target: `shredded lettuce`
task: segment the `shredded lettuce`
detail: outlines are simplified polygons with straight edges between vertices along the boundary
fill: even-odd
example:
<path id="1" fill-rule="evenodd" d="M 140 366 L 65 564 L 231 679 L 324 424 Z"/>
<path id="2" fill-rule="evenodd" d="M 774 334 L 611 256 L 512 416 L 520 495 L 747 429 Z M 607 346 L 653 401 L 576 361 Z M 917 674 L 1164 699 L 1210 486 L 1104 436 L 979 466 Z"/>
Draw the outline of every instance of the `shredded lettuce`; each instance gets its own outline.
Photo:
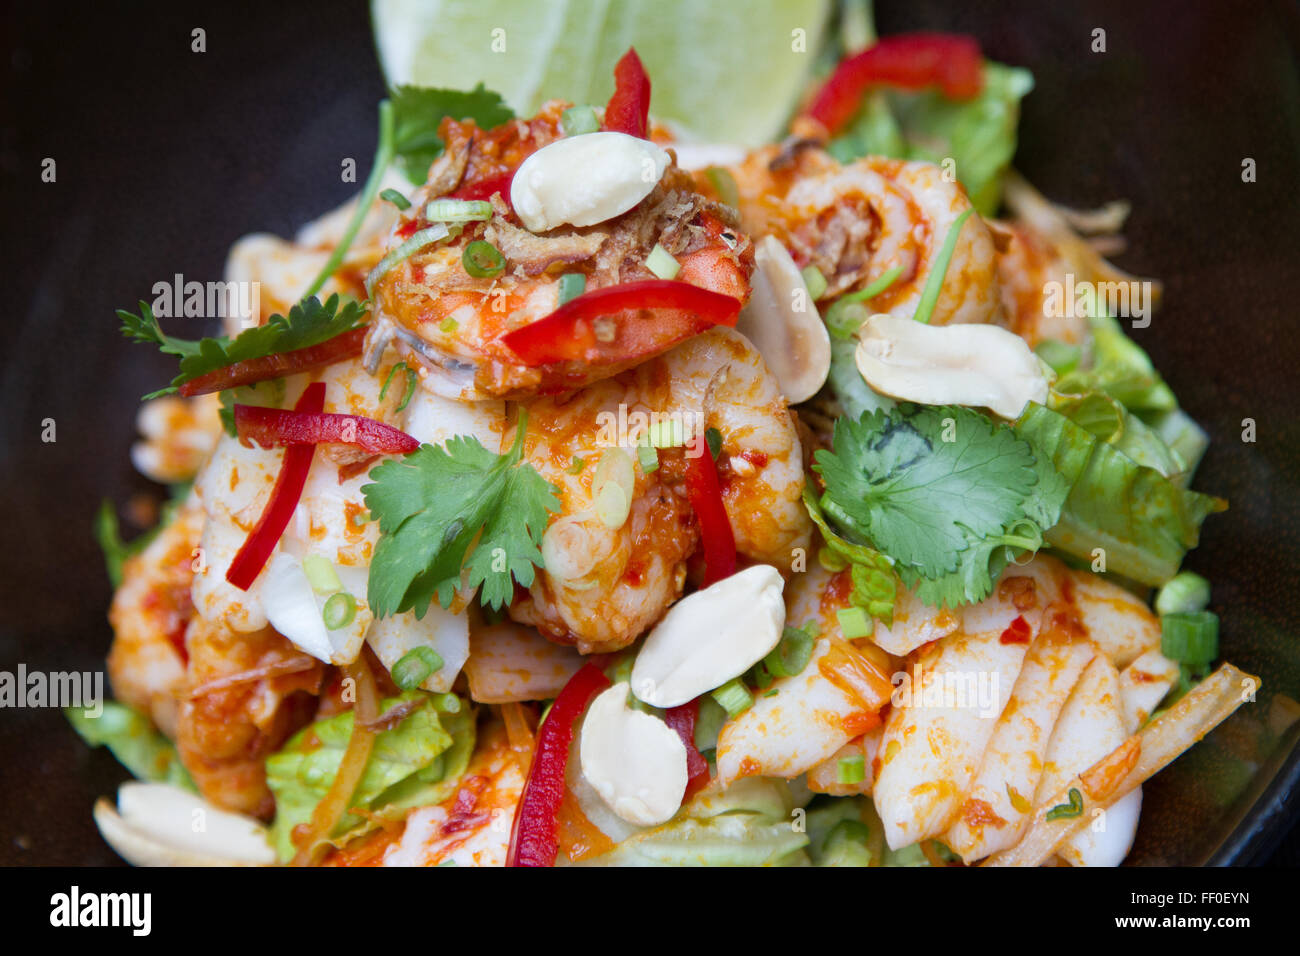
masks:
<path id="1" fill-rule="evenodd" d="M 412 807 L 434 805 L 451 797 L 468 763 L 475 741 L 474 717 L 464 702 L 456 713 L 438 713 L 431 695 L 413 691 L 382 701 L 381 712 L 414 700 L 421 704 L 392 728 L 376 734 L 369 761 L 349 805 L 367 810 L 366 818 L 346 814 L 331 836 L 331 842 L 337 846 L 389 820 L 400 818 Z M 309 821 L 317 804 L 325 797 L 337 772 L 353 729 L 353 711 L 349 710 L 308 725 L 266 761 L 267 782 L 276 799 L 276 817 L 271 829 L 272 840 L 282 860 L 291 859 L 296 851 L 290 838 L 294 828 Z"/>
<path id="2" fill-rule="evenodd" d="M 883 826 L 870 799 L 859 797 L 819 797 L 807 813 L 807 828 L 809 839 L 808 855 L 815 867 L 831 867 L 881 866 L 888 867 L 926 867 L 931 866 L 919 843 L 891 851 L 884 841 Z M 938 845 L 938 852 L 946 855 L 946 848 Z"/>
<path id="3" fill-rule="evenodd" d="M 1016 150 L 1020 100 L 1033 88 L 1033 75 L 1024 69 L 985 61 L 983 90 L 976 98 L 963 102 L 951 101 L 935 90 L 913 93 L 894 91 L 869 97 L 860 112 L 844 133 L 831 142 L 828 149 L 838 161 L 848 162 L 866 155 L 879 155 L 941 163 L 948 159 L 955 161 L 955 173 L 981 215 L 992 216 L 1000 203 L 1002 175 Z"/>
<path id="4" fill-rule="evenodd" d="M 1055 384 L 1055 390 L 1063 394 L 1082 395 L 1096 391 L 1105 392 L 1133 412 L 1167 412 L 1178 408 L 1176 397 L 1156 370 L 1147 353 L 1125 334 L 1119 322 L 1109 315 L 1102 314 L 1089 319 L 1091 331 L 1091 363 L 1061 376 Z"/>
<path id="5" fill-rule="evenodd" d="M 65 708 L 64 714 L 82 739 L 92 747 L 105 746 L 137 779 L 169 783 L 192 791 L 197 790 L 191 778 L 180 762 L 175 746 L 155 728 L 147 717 L 129 706 L 113 701 L 105 701 L 99 717 L 87 716 L 83 708 Z"/>
<path id="6" fill-rule="evenodd" d="M 687 804 L 672 820 L 660 826 L 635 833 L 604 854 L 582 860 L 578 866 L 807 866 L 808 835 L 796 824 L 793 796 L 786 781 L 769 778 L 743 778 L 721 793 L 701 794 Z"/>

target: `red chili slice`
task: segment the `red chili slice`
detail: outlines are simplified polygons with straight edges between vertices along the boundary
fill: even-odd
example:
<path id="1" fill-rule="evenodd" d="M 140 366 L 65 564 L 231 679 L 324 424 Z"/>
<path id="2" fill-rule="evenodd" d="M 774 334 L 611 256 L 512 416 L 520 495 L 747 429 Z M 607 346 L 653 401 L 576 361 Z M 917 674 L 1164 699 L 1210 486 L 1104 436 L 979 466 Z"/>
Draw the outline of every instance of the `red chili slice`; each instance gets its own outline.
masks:
<path id="1" fill-rule="evenodd" d="M 283 533 L 300 499 L 314 455 L 315 445 L 301 444 L 288 447 L 278 476 L 270 497 L 257 523 L 235 556 L 226 574 L 226 578 L 234 587 L 247 591 L 262 569 Z M 319 414 L 324 408 L 325 384 L 318 382 L 308 385 L 295 406 L 296 413 Z"/>
<path id="2" fill-rule="evenodd" d="M 179 394 L 188 397 L 214 392 L 323 367 L 361 354 L 367 330 L 364 326 L 343 333 L 316 345 L 283 353 L 269 355 L 237 362 L 201 375 L 179 386 Z"/>
<path id="3" fill-rule="evenodd" d="M 688 497 L 700 527 L 705 563 L 704 587 L 708 586 L 731 575 L 736 569 L 736 549 L 734 535 L 723 502 L 716 464 L 702 436 L 696 436 L 688 446 L 685 474 Z"/>
<path id="4" fill-rule="evenodd" d="M 1032 629 L 1023 616 L 1017 616 L 1000 636 L 999 642 L 1004 645 L 1015 644 L 1029 644 L 1032 638 Z"/>
<path id="5" fill-rule="evenodd" d="M 937 85 L 948 99 L 965 100 L 977 96 L 982 87 L 982 58 L 978 43 L 973 37 L 956 34 L 917 32 L 886 37 L 858 53 L 843 60 L 814 97 L 805 113 L 818 120 L 833 134 L 839 131 L 856 113 L 868 88 L 877 85 L 888 85 L 913 91 Z"/>
<path id="6" fill-rule="evenodd" d="M 510 192 L 515 170 L 509 172 L 475 181 L 464 185 L 451 193 L 448 197 L 463 200 L 490 200 L 493 194 L 499 192 L 506 204 L 510 206 Z"/>
<path id="7" fill-rule="evenodd" d="M 404 454 L 417 450 L 420 441 L 396 428 L 367 417 L 347 414 L 329 413 L 310 414 L 278 409 L 235 404 L 233 415 L 240 440 L 255 442 L 263 447 L 272 447 L 327 443 L 337 443 L 353 445 L 374 454 Z"/>
<path id="8" fill-rule="evenodd" d="M 566 770 L 576 722 L 597 694 L 611 685 L 602 671 L 589 661 L 571 678 L 556 698 L 538 732 L 533 760 L 515 815 L 507 866 L 532 867 L 553 867 L 559 849 L 557 816 L 566 791 Z"/>
<path id="9" fill-rule="evenodd" d="M 528 368 L 568 361 L 582 362 L 593 366 L 608 365 L 653 355 L 717 325 L 734 326 L 742 304 L 738 299 L 682 281 L 657 279 L 636 281 L 597 289 L 572 299 L 546 317 L 502 336 L 502 340 Z"/>
<path id="10" fill-rule="evenodd" d="M 619 132 L 645 139 L 648 133 L 648 116 L 651 91 L 650 80 L 634 48 L 630 48 L 616 64 L 614 72 L 616 87 L 606 107 L 604 115 L 604 130 Z"/>
<path id="11" fill-rule="evenodd" d="M 664 723 L 678 734 L 686 749 L 688 778 L 684 799 L 687 799 L 709 782 L 708 763 L 697 748 L 694 739 L 695 727 L 698 717 L 699 699 L 665 710 Z"/>

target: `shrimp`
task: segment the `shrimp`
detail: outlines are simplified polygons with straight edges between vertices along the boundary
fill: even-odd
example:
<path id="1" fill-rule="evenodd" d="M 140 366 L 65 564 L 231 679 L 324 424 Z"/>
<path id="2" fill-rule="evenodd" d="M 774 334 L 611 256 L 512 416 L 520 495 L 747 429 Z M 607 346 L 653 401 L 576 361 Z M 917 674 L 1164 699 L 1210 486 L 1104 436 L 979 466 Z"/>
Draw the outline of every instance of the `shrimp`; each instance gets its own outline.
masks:
<path id="1" fill-rule="evenodd" d="M 197 614 L 190 621 L 185 640 L 189 658 L 177 725 L 176 740 L 181 761 L 193 777 L 202 795 L 221 808 L 267 819 L 274 812 L 274 799 L 265 783 L 264 759 L 310 719 L 323 676 L 322 664 L 302 654 L 271 628 L 242 633 L 222 623 L 209 622 Z"/>
<path id="2" fill-rule="evenodd" d="M 960 216 L 973 208 L 964 188 L 941 168 L 929 163 L 867 157 L 842 166 L 810 141 L 796 141 L 784 147 L 759 150 L 732 171 L 739 190 L 742 227 L 752 236 L 774 235 L 788 247 L 798 266 L 815 266 L 828 281 L 823 298 L 834 298 L 882 278 L 893 269 L 901 270 L 889 287 L 869 301 L 874 310 L 912 318 L 947 237 Z M 1002 299 L 998 281 L 994 234 L 976 212 L 971 214 L 959 233 L 931 319 L 931 324 L 1003 322 Z"/>
<path id="3" fill-rule="evenodd" d="M 216 395 L 207 395 L 194 399 L 164 396 L 143 403 L 137 415 L 136 426 L 142 438 L 131 447 L 131 461 L 140 473 L 159 483 L 172 484 L 192 480 L 212 452 L 220 434 L 219 401 Z"/>
<path id="4" fill-rule="evenodd" d="M 740 555 L 755 561 L 789 567 L 798 550 L 809 546 L 812 525 L 801 503 L 804 477 L 800 439 L 776 382 L 749 341 L 729 329 L 713 329 L 632 370 L 590 386 L 565 399 L 538 398 L 526 403 L 529 419 L 524 458 L 559 489 L 563 508 L 546 532 L 561 563 L 540 571 L 527 596 L 513 605 L 510 616 L 586 653 L 616 650 L 627 645 L 661 617 L 685 586 L 687 561 L 699 540 L 683 481 L 684 449 L 664 449 L 661 466 L 649 474 L 637 468 L 628 519 L 618 528 L 606 528 L 595 514 L 595 473 L 604 450 L 616 444 L 632 448 L 654 421 L 677 422 L 686 438 L 715 427 L 722 435 L 720 478 L 723 501 Z"/>
<path id="5" fill-rule="evenodd" d="M 177 720 L 177 693 L 184 681 L 186 661 L 184 637 L 193 610 L 189 593 L 194 572 L 194 552 L 198 544 L 203 517 L 203 511 L 191 500 L 141 553 L 127 561 L 123 569 L 123 583 L 114 595 L 109 617 L 115 635 L 108 657 L 109 675 L 116 697 L 147 714 L 158 728 L 169 737 L 175 737 Z"/>
<path id="6" fill-rule="evenodd" d="M 488 221 L 467 223 L 457 233 L 406 258 L 377 279 L 373 290 L 377 317 L 370 345 L 378 348 L 391 339 L 407 361 L 424 369 L 423 386 L 442 396 L 462 400 L 528 396 L 574 388 L 609 377 L 675 345 L 680 337 L 636 346 L 633 353 L 601 363 L 570 361 L 527 368 L 501 337 L 550 314 L 559 306 L 559 269 L 584 276 L 586 291 L 656 276 L 644 263 L 656 244 L 674 256 L 682 267 L 676 277 L 744 301 L 753 264 L 751 245 L 734 231 L 728 210 L 699 196 L 689 175 L 671 165 L 652 192 L 633 209 L 609 221 L 583 228 L 562 227 L 537 236 L 520 227 L 508 204 L 506 178 L 529 154 L 561 137 L 559 118 L 567 103 L 548 102 L 534 120 L 512 122 L 485 133 L 470 123 L 444 122 L 445 153 L 433 166 L 412 207 L 397 223 L 389 239 L 390 250 L 430 224 L 424 217 L 428 201 L 459 190 L 481 191 L 495 209 Z M 504 271 L 493 277 L 474 277 L 461 262 L 467 245 L 481 240 L 492 244 L 504 259 Z M 617 322 L 611 349 L 618 353 Z"/>

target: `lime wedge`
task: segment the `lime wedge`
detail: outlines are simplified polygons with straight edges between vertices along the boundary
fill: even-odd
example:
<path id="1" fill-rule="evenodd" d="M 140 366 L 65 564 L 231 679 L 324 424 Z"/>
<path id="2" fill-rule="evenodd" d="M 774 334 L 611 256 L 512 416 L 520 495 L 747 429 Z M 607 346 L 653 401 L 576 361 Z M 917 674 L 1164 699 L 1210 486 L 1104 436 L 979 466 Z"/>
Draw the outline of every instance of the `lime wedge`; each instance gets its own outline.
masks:
<path id="1" fill-rule="evenodd" d="M 603 105 L 613 90 L 612 66 L 634 44 L 652 81 L 651 115 L 673 126 L 685 138 L 750 146 L 769 141 L 781 132 L 804 88 L 826 32 L 833 0 L 753 0 L 726 2 L 662 0 L 372 0 L 372 19 L 380 60 L 389 84 L 468 88 L 479 82 L 500 93 L 520 115 L 531 115 L 545 99 L 562 98 L 581 104 Z"/>

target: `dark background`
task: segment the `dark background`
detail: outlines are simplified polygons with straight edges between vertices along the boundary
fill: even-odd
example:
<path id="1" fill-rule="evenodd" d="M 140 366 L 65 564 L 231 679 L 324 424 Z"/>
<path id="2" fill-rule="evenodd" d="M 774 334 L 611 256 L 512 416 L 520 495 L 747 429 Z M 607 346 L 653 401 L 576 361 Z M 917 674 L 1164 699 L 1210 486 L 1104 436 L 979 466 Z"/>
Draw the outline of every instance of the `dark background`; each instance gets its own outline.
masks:
<path id="1" fill-rule="evenodd" d="M 120 339 L 113 314 L 174 274 L 218 280 L 230 242 L 251 230 L 286 234 L 350 195 L 338 174 L 342 158 L 354 157 L 364 178 L 373 149 L 375 105 L 383 93 L 364 3 L 227 5 L 5 4 L 1 158 L 6 305 L 0 409 L 0 499 L 5 505 L 0 554 L 0 669 L 100 669 L 111 636 L 104 615 L 111 594 L 90 529 L 99 500 L 157 492 L 132 472 L 127 455 L 138 396 L 168 378 L 173 361 Z M 1216 439 L 1196 484 L 1232 500 L 1231 512 L 1211 519 L 1189 566 L 1212 577 L 1226 656 L 1267 682 L 1261 699 L 1150 784 L 1134 860 L 1151 864 L 1267 860 L 1296 815 L 1295 727 L 1279 738 L 1270 693 L 1300 697 L 1298 564 L 1300 468 L 1300 342 L 1292 315 L 1300 290 L 1296 238 L 1300 132 L 1297 11 L 1285 3 L 1142 3 L 1129 1 L 1072 7 L 1034 2 L 878 3 L 881 33 L 923 28 L 974 32 L 990 57 L 1032 68 L 1038 85 L 1025 104 L 1017 166 L 1050 197 L 1084 209 L 1121 196 L 1134 202 L 1124 267 L 1166 281 L 1165 306 L 1136 338 L 1151 354 L 1188 410 Z M 54 711 L 12 710 L 0 713 L 0 863 L 116 863 L 95 832 L 89 811 L 95 796 L 112 793 L 125 774 L 106 752 L 85 749 Z M 1279 864 L 1300 862 L 1294 834 L 1270 859 Z M 1091 30 L 1107 30 L 1107 53 L 1090 53 Z M 192 28 L 207 30 L 207 53 L 190 52 Z M 57 161 L 57 183 L 39 181 L 44 157 Z M 1256 159 L 1258 182 L 1240 181 L 1244 157 Z M 1257 421 L 1257 443 L 1240 441 L 1245 417 Z M 45 418 L 56 420 L 57 442 L 40 441 Z"/>

